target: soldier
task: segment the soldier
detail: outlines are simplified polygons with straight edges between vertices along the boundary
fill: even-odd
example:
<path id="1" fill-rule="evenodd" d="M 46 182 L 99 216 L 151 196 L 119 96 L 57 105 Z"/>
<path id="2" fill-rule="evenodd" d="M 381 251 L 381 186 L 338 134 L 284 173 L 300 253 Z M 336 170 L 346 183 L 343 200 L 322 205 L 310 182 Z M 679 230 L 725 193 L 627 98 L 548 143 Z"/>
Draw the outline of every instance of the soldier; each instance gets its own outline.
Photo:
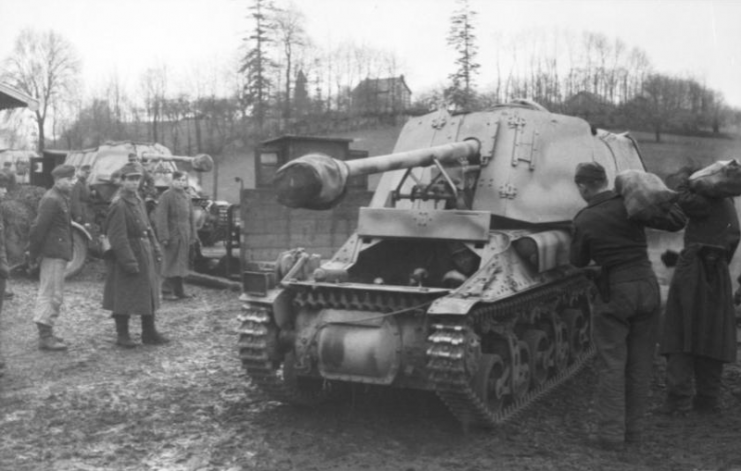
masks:
<path id="1" fill-rule="evenodd" d="M 5 239 L 4 222 L 2 216 L 0 216 L 0 294 L 5 292 L 7 278 L 9 277 L 9 267 L 7 259 L 5 243 Z M 0 201 L 4 197 L 7 191 L 7 187 L 9 182 L 7 176 L 4 172 L 0 172 Z M 4 376 L 5 364 L 1 349 L 0 351 L 0 377 Z M 0 296 L 0 316 L 2 311 L 4 296 Z"/>
<path id="2" fill-rule="evenodd" d="M 658 411 L 664 413 L 685 413 L 693 408 L 702 413 L 719 411 L 719 396 L 723 363 L 736 362 L 736 331 L 732 288 L 728 266 L 739 243 L 739 222 L 732 198 L 714 198 L 701 195 L 691 190 L 686 181 L 678 186 L 680 193 L 678 203 L 689 219 L 684 236 L 684 248 L 680 255 L 669 290 L 660 351 L 667 359 L 666 381 L 667 395 L 663 406 Z"/>
<path id="3" fill-rule="evenodd" d="M 142 166 L 143 172 L 138 190 L 139 195 L 144 202 L 148 213 L 154 205 L 154 203 L 157 199 L 157 190 L 155 186 L 154 179 L 149 171 L 144 167 L 138 154 L 132 152 L 128 154 L 128 163 L 135 163 Z"/>
<path id="4" fill-rule="evenodd" d="M 597 282 L 599 293 L 594 302 L 593 336 L 598 352 L 598 378 L 596 406 L 598 418 L 598 430 L 595 439 L 604 449 L 623 449 L 626 443 L 637 442 L 642 428 L 642 419 L 646 408 L 655 344 L 655 329 L 659 317 L 660 303 L 659 286 L 647 254 L 647 243 L 643 224 L 629 219 L 622 197 L 609 189 L 604 168 L 599 163 L 581 163 L 576 167 L 575 182 L 582 198 L 589 204 L 574 217 L 570 261 L 576 267 L 585 267 L 593 260 L 601 269 Z M 673 207 L 666 218 L 651 222 L 650 227 L 673 231 L 681 230 L 686 220 L 677 207 Z"/>
<path id="5" fill-rule="evenodd" d="M 63 164 L 54 168 L 51 173 L 54 180 L 54 186 L 46 192 L 39 203 L 37 216 L 30 229 L 29 259 L 34 264 L 40 257 L 40 283 L 36 302 L 34 320 L 39 330 L 39 349 L 53 351 L 66 350 L 67 346 L 62 339 L 53 335 L 53 328 L 60 313 L 63 302 L 64 276 L 67 263 L 73 257 L 70 200 L 70 194 L 75 182 L 75 167 Z"/>
<path id="6" fill-rule="evenodd" d="M 77 174 L 77 181 L 72 190 L 70 199 L 72 215 L 72 220 L 80 224 L 84 225 L 91 222 L 90 211 L 90 191 L 88 187 L 87 178 L 90 176 L 91 166 L 86 164 L 81 166 Z"/>
<path id="7" fill-rule="evenodd" d="M 171 188 L 163 193 L 157 206 L 153 213 L 153 220 L 158 239 L 164 249 L 164 258 L 161 273 L 173 294 L 166 295 L 164 299 L 171 300 L 190 298 L 184 291 L 183 278 L 188 275 L 190 256 L 190 248 L 195 242 L 196 232 L 193 207 L 189 196 L 186 191 L 188 184 L 188 176 L 182 172 L 174 171 L 172 177 Z"/>
<path id="8" fill-rule="evenodd" d="M 157 264 L 161 258 L 160 250 L 138 191 L 143 170 L 139 163 L 128 163 L 120 169 L 122 181 L 119 193 L 111 202 L 105 223 L 106 233 L 111 245 L 111 257 L 107 259 L 108 271 L 104 288 L 103 309 L 111 311 L 116 324 L 117 338 L 116 344 L 127 349 L 137 346 L 130 338 L 129 327 L 129 319 L 131 315 L 141 315 L 142 335 L 142 343 L 156 345 L 167 343 L 168 339 L 161 335 L 155 328 L 155 313 L 159 306 L 159 281 L 157 273 Z"/>

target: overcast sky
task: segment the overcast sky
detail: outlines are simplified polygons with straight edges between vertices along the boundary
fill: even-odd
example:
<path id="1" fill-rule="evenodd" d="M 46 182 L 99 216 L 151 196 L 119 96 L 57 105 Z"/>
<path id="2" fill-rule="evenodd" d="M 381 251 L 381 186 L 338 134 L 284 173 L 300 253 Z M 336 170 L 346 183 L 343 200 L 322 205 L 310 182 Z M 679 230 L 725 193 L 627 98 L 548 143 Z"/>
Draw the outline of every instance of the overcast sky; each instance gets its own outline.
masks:
<path id="1" fill-rule="evenodd" d="M 214 67 L 234 57 L 250 26 L 247 17 L 249 0 L 0 0 L 0 59 L 7 57 L 19 32 L 26 27 L 56 30 L 72 42 L 82 58 L 85 84 L 89 91 L 100 85 L 115 72 L 134 90 L 142 70 L 165 62 L 173 73 L 186 77 L 193 66 Z M 481 74 L 477 82 L 482 88 L 492 81 L 495 70 L 491 58 L 502 35 L 513 37 L 529 31 L 599 32 L 612 39 L 619 37 L 629 46 L 645 50 L 657 71 L 672 74 L 689 74 L 724 94 L 728 103 L 741 109 L 741 0 L 471 0 L 472 7 L 479 13 L 477 29 L 480 52 Z M 453 66 L 453 54 L 445 41 L 455 4 L 453 0 L 302 0 L 295 2 L 306 15 L 308 33 L 319 46 L 326 47 L 347 40 L 395 52 L 401 61 L 399 72 L 404 74 L 413 93 L 444 83 Z"/>

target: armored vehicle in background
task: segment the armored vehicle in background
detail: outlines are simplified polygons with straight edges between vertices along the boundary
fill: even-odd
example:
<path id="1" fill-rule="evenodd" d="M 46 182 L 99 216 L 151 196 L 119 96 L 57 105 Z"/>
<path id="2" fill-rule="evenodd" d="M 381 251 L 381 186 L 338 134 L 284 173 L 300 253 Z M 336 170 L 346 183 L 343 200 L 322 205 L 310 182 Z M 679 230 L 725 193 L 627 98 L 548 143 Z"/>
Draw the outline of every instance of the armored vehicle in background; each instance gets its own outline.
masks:
<path id="1" fill-rule="evenodd" d="M 620 170 L 644 168 L 636 143 L 626 134 L 617 135 L 593 128 L 582 119 L 551 113 L 536 104 L 523 100 L 483 112 L 455 115 L 442 111 L 411 119 L 403 129 L 392 154 L 344 162 L 314 153 L 290 162 L 275 172 L 276 196 L 286 206 L 321 210 L 333 207 L 345 195 L 348 178 L 384 172 L 368 207 L 360 208 L 356 231 L 328 261 L 297 247 L 280 255 L 274 271 L 262 270 L 255 264 L 245 266 L 239 343 L 240 359 L 252 381 L 277 400 L 301 405 L 330 399 L 334 385 L 343 382 L 433 390 L 464 425 L 490 427 L 505 421 L 578 371 L 594 351 L 591 335 L 591 286 L 583 271 L 568 264 L 570 220 L 585 205 L 572 181 L 577 163 L 595 161 L 605 166 L 611 182 Z"/>
<path id="2" fill-rule="evenodd" d="M 31 158 L 31 169 L 30 181 L 31 185 L 48 188 L 53 185 L 51 170 L 57 165 L 64 163 L 79 168 L 84 165 L 90 165 L 91 172 L 86 182 L 91 191 L 91 220 L 84 225 L 73 222 L 73 259 L 68 263 L 65 274 L 68 278 L 81 271 L 89 252 L 100 256 L 102 251 L 100 228 L 105 216 L 108 205 L 118 189 L 118 184 L 114 178 L 115 172 L 128 162 L 128 154 L 133 153 L 138 155 L 142 163 L 152 177 L 153 193 L 147 202 L 150 211 L 156 203 L 157 196 L 170 186 L 173 172 L 177 170 L 204 172 L 210 172 L 213 167 L 213 159 L 204 153 L 193 157 L 172 155 L 169 149 L 157 143 L 144 143 L 129 141 L 107 142 L 101 146 L 89 149 L 68 151 L 45 150 L 42 157 Z M 188 191 L 192 198 L 199 229 L 210 224 L 216 216 L 211 217 L 207 210 L 209 200 L 202 196 L 198 181 L 191 176 Z"/>

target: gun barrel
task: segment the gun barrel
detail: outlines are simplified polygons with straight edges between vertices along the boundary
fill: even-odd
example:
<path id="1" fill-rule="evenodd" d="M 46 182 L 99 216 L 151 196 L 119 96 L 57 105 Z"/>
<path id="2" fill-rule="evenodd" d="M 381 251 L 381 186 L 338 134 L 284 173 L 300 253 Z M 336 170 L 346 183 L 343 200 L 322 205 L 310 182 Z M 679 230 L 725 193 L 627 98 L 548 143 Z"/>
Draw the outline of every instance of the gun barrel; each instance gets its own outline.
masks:
<path id="1" fill-rule="evenodd" d="M 479 153 L 480 145 L 478 141 L 472 139 L 463 141 L 432 147 L 348 161 L 344 162 L 348 166 L 349 176 L 366 175 L 413 167 L 424 167 L 432 165 L 436 159 L 442 164 L 449 164 L 473 158 Z"/>
<path id="2" fill-rule="evenodd" d="M 337 204 L 345 194 L 348 178 L 394 170 L 416 167 L 427 167 L 438 161 L 443 164 L 450 164 L 473 158 L 479 154 L 480 144 L 475 140 L 467 140 L 458 142 L 422 149 L 348 161 L 341 161 L 322 154 L 309 154 L 289 162 L 280 168 L 276 173 L 274 181 L 278 200 L 283 205 L 294 208 L 317 209 L 328 209 Z"/>
<path id="3" fill-rule="evenodd" d="M 154 160 L 159 159 L 180 162 L 185 162 L 190 163 L 193 170 L 197 172 L 210 172 L 213 168 L 213 158 L 207 154 L 198 154 L 195 156 L 184 156 L 150 153 L 144 152 L 141 159 Z"/>

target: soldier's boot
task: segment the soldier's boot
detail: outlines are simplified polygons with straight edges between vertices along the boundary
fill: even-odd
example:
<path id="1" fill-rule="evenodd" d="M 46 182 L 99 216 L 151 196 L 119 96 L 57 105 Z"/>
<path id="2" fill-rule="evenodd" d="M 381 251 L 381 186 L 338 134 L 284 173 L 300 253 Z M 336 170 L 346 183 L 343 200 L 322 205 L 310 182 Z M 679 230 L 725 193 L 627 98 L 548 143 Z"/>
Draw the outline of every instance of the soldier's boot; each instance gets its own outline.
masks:
<path id="1" fill-rule="evenodd" d="M 721 412 L 718 399 L 717 397 L 698 395 L 693 398 L 693 406 L 694 410 L 701 414 L 717 414 Z"/>
<path id="2" fill-rule="evenodd" d="M 690 397 L 680 396 L 671 393 L 667 395 L 664 403 L 659 407 L 653 410 L 654 413 L 664 415 L 685 415 L 692 410 L 692 405 Z"/>
<path id="3" fill-rule="evenodd" d="M 169 340 L 158 332 L 155 327 L 155 319 L 154 315 L 141 315 L 142 333 L 142 343 L 149 345 L 162 345 L 168 343 Z"/>
<path id="4" fill-rule="evenodd" d="M 61 338 L 54 336 L 52 327 L 41 323 L 37 323 L 39 334 L 39 349 L 47 351 L 62 351 L 67 349 L 67 346 Z"/>
<path id="5" fill-rule="evenodd" d="M 137 344 L 133 342 L 130 336 L 129 329 L 129 315 L 121 315 L 113 314 L 116 326 L 117 337 L 116 344 L 124 348 L 134 348 Z"/>
<path id="6" fill-rule="evenodd" d="M 183 277 L 172 277 L 172 284 L 174 289 L 174 293 L 177 298 L 181 299 L 185 299 L 192 298 L 192 295 L 189 295 L 184 292 L 184 282 Z"/>

